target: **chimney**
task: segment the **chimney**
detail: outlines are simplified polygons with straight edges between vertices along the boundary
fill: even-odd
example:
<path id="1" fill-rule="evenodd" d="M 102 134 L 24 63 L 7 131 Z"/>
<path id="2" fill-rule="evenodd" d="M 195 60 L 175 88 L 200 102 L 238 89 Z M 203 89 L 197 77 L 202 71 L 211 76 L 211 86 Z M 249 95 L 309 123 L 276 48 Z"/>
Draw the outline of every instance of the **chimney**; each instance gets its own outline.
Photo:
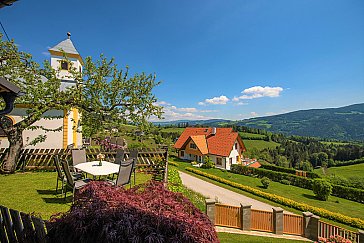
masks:
<path id="1" fill-rule="evenodd" d="M 211 135 L 215 135 L 216 133 L 216 127 L 212 127 L 212 130 Z"/>

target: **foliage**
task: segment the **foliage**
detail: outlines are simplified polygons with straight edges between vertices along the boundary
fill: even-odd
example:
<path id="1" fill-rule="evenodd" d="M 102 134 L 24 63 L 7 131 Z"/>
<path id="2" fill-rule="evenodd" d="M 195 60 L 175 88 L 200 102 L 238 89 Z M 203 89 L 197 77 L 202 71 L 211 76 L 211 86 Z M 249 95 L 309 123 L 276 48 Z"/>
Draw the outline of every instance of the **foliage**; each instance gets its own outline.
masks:
<path id="1" fill-rule="evenodd" d="M 335 236 L 331 236 L 328 238 L 319 237 L 318 243 L 352 243 L 352 241 L 344 238 L 342 236 L 336 235 Z"/>
<path id="2" fill-rule="evenodd" d="M 290 185 L 291 184 L 289 180 L 284 179 L 279 182 L 286 185 Z"/>
<path id="3" fill-rule="evenodd" d="M 270 179 L 266 177 L 263 177 L 261 180 L 261 181 L 263 188 L 267 189 L 268 188 L 270 183 Z"/>
<path id="4" fill-rule="evenodd" d="M 361 203 L 364 203 L 364 190 L 355 188 L 342 186 L 338 185 L 332 185 L 332 195 L 343 198 Z"/>
<path id="5" fill-rule="evenodd" d="M 314 179 L 313 181 L 312 188 L 313 186 L 313 191 L 315 194 L 320 200 L 327 201 L 332 191 L 332 186 L 327 180 L 323 179 Z"/>
<path id="6" fill-rule="evenodd" d="M 325 218 L 334 220 L 357 228 L 364 229 L 364 220 L 357 218 L 350 217 L 336 212 L 332 212 L 326 209 L 312 206 L 304 203 L 299 202 L 277 195 L 270 193 L 264 192 L 255 188 L 228 180 L 199 170 L 194 168 L 186 168 L 186 170 L 194 173 L 208 178 L 216 181 L 233 187 L 253 194 L 260 197 L 264 198 L 277 203 L 297 209 L 301 211 L 308 211 L 314 214 Z"/>
<path id="7" fill-rule="evenodd" d="M 173 166 L 178 167 L 179 166 L 178 163 L 172 161 L 168 161 L 168 164 Z"/>
<path id="8" fill-rule="evenodd" d="M 169 168 L 168 173 L 168 189 L 173 192 L 177 192 L 181 193 L 186 197 L 198 208 L 202 211 L 205 211 L 206 207 L 205 202 L 205 197 L 198 193 L 189 189 L 183 185 L 181 178 L 180 178 L 178 170 L 177 170 L 173 168 Z"/>
<path id="9" fill-rule="evenodd" d="M 294 175 L 296 174 L 296 170 L 292 168 L 287 168 L 279 166 L 278 166 L 271 164 L 262 164 L 260 168 L 262 168 L 275 171 L 287 173 L 294 174 Z M 312 178 L 318 178 L 320 177 L 317 173 L 313 172 L 311 172 L 307 171 L 306 174 L 307 177 Z"/>
<path id="10" fill-rule="evenodd" d="M 126 190 L 121 187 L 113 187 L 104 182 L 91 182 L 79 191 L 76 201 L 69 212 L 58 217 L 54 217 L 50 220 L 48 235 L 48 240 L 52 242 L 176 242 L 219 242 L 214 228 L 212 224 L 205 214 L 193 206 L 191 202 L 180 194 L 169 191 L 164 188 L 162 183 L 150 183 L 142 187 Z"/>
<path id="11" fill-rule="evenodd" d="M 32 125 L 41 118 L 54 119 L 45 112 L 52 110 L 69 110 L 73 108 L 78 108 L 82 114 L 81 122 L 84 134 L 89 137 L 106 128 L 112 127 L 116 124 L 132 123 L 139 126 L 144 127 L 148 125 L 148 118 L 153 115 L 161 117 L 161 107 L 155 105 L 156 99 L 152 92 L 153 88 L 160 83 L 156 81 L 156 75 L 139 74 L 129 75 L 129 68 L 121 69 L 115 64 L 113 59 L 109 60 L 102 55 L 99 60 L 94 61 L 90 56 L 85 59 L 82 74 L 71 65 L 68 78 L 75 80 L 75 84 L 61 91 L 61 78 L 58 74 L 60 70 L 54 70 L 48 61 L 44 62 L 43 67 L 33 61 L 31 55 L 24 52 L 20 52 L 14 42 L 3 41 L 0 35 L 0 76 L 6 77 L 9 81 L 19 86 L 25 95 L 19 98 L 17 102 L 27 105 L 27 111 L 23 120 L 11 125 L 0 121 L 0 126 L 4 131 L 8 138 L 10 145 L 7 159 L 3 166 L 3 170 L 7 173 L 14 172 L 16 162 L 19 156 L 20 150 L 23 146 L 22 133 L 25 129 L 47 129 L 41 126 Z M 37 142 L 45 140 L 45 136 L 37 138 Z M 72 128 L 77 130 L 77 125 Z M 68 60 L 65 53 L 65 60 Z M 64 115 L 60 114 L 57 118 Z"/>
<path id="12" fill-rule="evenodd" d="M 207 169 L 214 168 L 215 166 L 214 162 L 213 162 L 209 156 L 205 156 L 204 158 L 204 162 L 201 167 L 202 168 Z"/>
<path id="13" fill-rule="evenodd" d="M 328 164 L 328 167 L 333 167 L 346 166 L 358 164 L 364 163 L 364 157 L 361 158 L 352 160 L 344 161 L 333 161 L 333 162 Z"/>

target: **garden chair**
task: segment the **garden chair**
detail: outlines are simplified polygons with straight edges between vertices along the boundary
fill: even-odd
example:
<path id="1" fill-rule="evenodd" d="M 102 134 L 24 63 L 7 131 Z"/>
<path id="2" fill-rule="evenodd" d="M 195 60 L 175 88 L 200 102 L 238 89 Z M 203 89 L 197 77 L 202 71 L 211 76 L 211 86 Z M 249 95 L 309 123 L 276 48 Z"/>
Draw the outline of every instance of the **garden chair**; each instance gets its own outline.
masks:
<path id="1" fill-rule="evenodd" d="M 114 181 L 109 181 L 112 185 L 119 186 L 123 186 L 127 184 L 130 184 L 130 189 L 131 187 L 131 176 L 133 171 L 135 160 L 133 159 L 129 159 L 120 164 L 120 167 L 117 179 Z"/>
<path id="2" fill-rule="evenodd" d="M 71 188 L 72 188 L 73 194 L 73 201 L 74 203 L 74 199 L 75 191 L 81 188 L 86 185 L 89 181 L 90 183 L 90 179 L 76 180 L 72 177 L 69 166 L 67 162 L 68 161 L 62 161 L 61 163 L 65 175 L 66 181 L 64 198 L 66 198 L 67 188 L 67 186 Z"/>
<path id="3" fill-rule="evenodd" d="M 134 185 L 136 184 L 136 166 L 138 155 L 138 150 L 136 149 L 132 150 L 131 150 L 129 155 L 129 159 L 133 159 L 134 161 L 133 169 Z"/>
<path id="4" fill-rule="evenodd" d="M 58 155 L 54 155 L 56 156 L 53 156 L 54 163 L 57 173 L 57 180 L 56 189 L 56 193 L 58 193 L 58 184 L 60 180 L 62 183 L 62 193 L 63 195 L 64 188 L 64 184 L 67 183 L 67 180 L 63 171 L 62 170 Z M 73 173 L 71 174 L 74 180 L 78 180 L 82 178 L 82 175 L 78 173 Z"/>
<path id="5" fill-rule="evenodd" d="M 87 162 L 86 159 L 86 150 L 82 149 L 73 149 L 72 152 L 72 171 L 75 172 L 79 172 L 77 173 L 81 174 L 79 170 L 75 169 L 74 166 L 76 166 L 78 164 Z"/>
<path id="6" fill-rule="evenodd" d="M 124 149 L 117 149 L 116 152 L 115 160 L 114 163 L 119 164 L 124 161 L 125 152 Z"/>

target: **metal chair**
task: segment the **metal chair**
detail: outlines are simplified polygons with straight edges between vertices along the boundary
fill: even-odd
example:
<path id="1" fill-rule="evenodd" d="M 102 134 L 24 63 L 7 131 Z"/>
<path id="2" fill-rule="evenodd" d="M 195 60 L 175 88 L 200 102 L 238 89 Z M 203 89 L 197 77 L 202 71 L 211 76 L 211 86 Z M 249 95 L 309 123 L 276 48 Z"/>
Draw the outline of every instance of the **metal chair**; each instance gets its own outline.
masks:
<path id="1" fill-rule="evenodd" d="M 115 159 L 114 163 L 119 164 L 124 161 L 125 152 L 124 149 L 117 149 L 116 152 Z"/>
<path id="2" fill-rule="evenodd" d="M 64 198 L 66 198 L 67 190 L 67 186 L 72 188 L 73 194 L 73 200 L 74 202 L 74 197 L 75 191 L 81 188 L 86 185 L 90 181 L 89 179 L 77 180 L 74 179 L 71 174 L 69 166 L 66 160 L 61 162 L 63 170 L 63 171 L 65 175 L 66 181 Z"/>
<path id="3" fill-rule="evenodd" d="M 133 159 L 134 161 L 133 169 L 134 181 L 134 186 L 136 183 L 136 166 L 138 155 L 138 150 L 136 149 L 132 150 L 131 150 L 129 155 L 129 159 Z"/>
<path id="4" fill-rule="evenodd" d="M 135 161 L 134 159 L 129 159 L 120 164 L 120 167 L 117 179 L 115 181 L 109 182 L 112 184 L 116 186 L 123 186 L 127 184 L 130 184 L 130 189 L 131 187 L 131 176 L 132 174 Z"/>
<path id="5" fill-rule="evenodd" d="M 54 163 L 57 173 L 57 180 L 56 189 L 56 193 L 58 193 L 58 182 L 61 181 L 62 183 L 62 194 L 63 194 L 65 178 L 64 173 L 62 172 L 60 163 L 58 155 L 54 155 L 56 156 L 53 156 Z"/>

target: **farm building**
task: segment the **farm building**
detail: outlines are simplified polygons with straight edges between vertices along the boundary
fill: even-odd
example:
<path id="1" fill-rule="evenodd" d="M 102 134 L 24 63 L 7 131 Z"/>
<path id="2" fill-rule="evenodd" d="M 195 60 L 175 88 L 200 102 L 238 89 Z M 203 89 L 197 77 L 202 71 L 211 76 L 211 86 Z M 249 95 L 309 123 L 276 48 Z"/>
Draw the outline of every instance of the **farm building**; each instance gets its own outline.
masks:
<path id="1" fill-rule="evenodd" d="M 240 164 L 241 160 L 242 154 L 246 149 L 244 144 L 237 132 L 233 132 L 232 128 L 198 128 L 188 127 L 183 132 L 173 147 L 177 149 L 179 158 L 192 161 L 204 162 L 205 156 L 209 156 L 214 163 L 216 167 L 229 170 L 232 164 Z"/>

